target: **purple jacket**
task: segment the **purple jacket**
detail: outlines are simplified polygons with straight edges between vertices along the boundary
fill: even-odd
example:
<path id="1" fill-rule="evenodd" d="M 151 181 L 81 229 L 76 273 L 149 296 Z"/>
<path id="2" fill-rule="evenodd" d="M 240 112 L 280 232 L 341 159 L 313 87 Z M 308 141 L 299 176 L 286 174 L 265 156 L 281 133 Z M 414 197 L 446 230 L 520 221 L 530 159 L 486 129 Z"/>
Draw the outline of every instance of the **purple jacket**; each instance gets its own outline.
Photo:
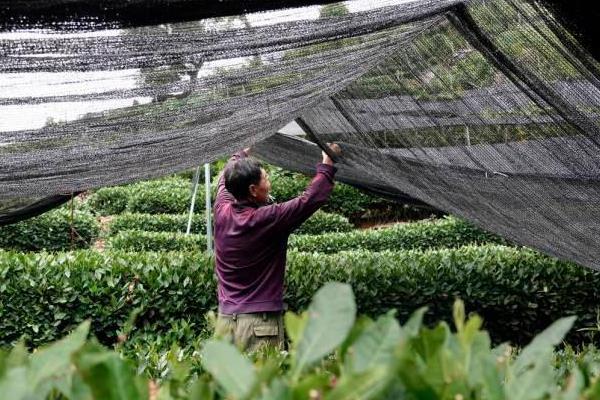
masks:
<path id="1" fill-rule="evenodd" d="M 325 164 L 318 164 L 316 175 L 302 195 L 283 203 L 260 206 L 247 202 L 239 202 L 226 190 L 223 175 L 219 178 L 217 195 L 214 206 L 215 232 L 214 236 L 215 246 L 216 270 L 218 285 L 219 312 L 229 314 L 279 311 L 283 310 L 283 290 L 288 236 L 326 202 L 333 188 L 335 168 Z M 246 156 L 242 151 L 232 157 L 230 162 Z"/>

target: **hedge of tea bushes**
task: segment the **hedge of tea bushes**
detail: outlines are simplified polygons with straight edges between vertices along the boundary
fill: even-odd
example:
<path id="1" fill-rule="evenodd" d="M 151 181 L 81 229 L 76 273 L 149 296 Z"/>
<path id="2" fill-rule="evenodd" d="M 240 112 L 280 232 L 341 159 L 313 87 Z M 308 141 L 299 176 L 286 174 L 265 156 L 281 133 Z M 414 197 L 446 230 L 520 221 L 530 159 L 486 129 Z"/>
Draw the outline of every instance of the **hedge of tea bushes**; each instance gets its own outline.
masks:
<path id="1" fill-rule="evenodd" d="M 503 239 L 477 228 L 463 220 L 451 217 L 434 220 L 426 220 L 402 224 L 398 224 L 383 228 L 363 230 L 356 230 L 344 233 L 327 233 L 311 236 L 298 235 L 290 237 L 289 248 L 306 252 L 334 253 L 347 250 L 368 250 L 373 251 L 434 248 L 457 247 L 469 244 L 496 243 L 507 243 Z"/>
<path id="2" fill-rule="evenodd" d="M 153 232 L 185 232 L 187 228 L 189 214 L 154 214 L 132 213 L 124 213 L 113 217 L 109 224 L 109 235 L 113 235 L 122 231 L 131 230 Z M 353 226 L 346 217 L 336 214 L 318 211 L 295 231 L 299 234 L 318 234 L 328 232 L 346 232 L 352 230 Z M 201 234 L 206 233 L 206 221 L 204 212 L 193 215 L 191 232 Z"/>
<path id="3" fill-rule="evenodd" d="M 206 236 L 202 234 L 192 234 L 188 235 L 180 232 L 152 232 L 133 230 L 124 230 L 106 239 L 106 246 L 114 250 L 119 250 L 132 252 L 155 251 L 199 251 L 201 252 L 206 250 Z"/>
<path id="4" fill-rule="evenodd" d="M 108 226 L 108 235 L 114 235 L 126 230 L 154 232 L 186 232 L 189 216 L 189 214 L 157 214 L 135 213 L 124 213 L 113 216 Z M 206 232 L 206 221 L 204 213 L 195 213 L 192 218 L 191 232 L 199 234 Z"/>
<path id="5" fill-rule="evenodd" d="M 150 213 L 154 214 L 165 213 L 175 214 L 180 213 L 186 213 L 189 209 L 191 198 L 191 181 L 180 177 L 176 176 L 149 181 L 145 181 L 123 186 L 110 187 L 98 189 L 90 196 L 89 203 L 92 209 L 102 215 L 114 215 L 126 212 L 137 213 Z M 347 217 L 356 218 L 370 209 L 379 207 L 383 204 L 392 204 L 387 201 L 364 193 L 348 185 L 337 182 L 329 201 L 323 208 L 324 211 L 343 215 Z M 271 183 L 271 193 L 277 202 L 282 202 L 293 198 L 301 194 L 311 179 L 301 174 L 287 172 L 274 167 L 270 175 Z M 203 206 L 205 193 L 204 186 L 200 185 L 197 192 L 196 205 Z M 215 192 L 216 179 L 213 179 L 213 197 Z"/>
<path id="6" fill-rule="evenodd" d="M 290 236 L 289 249 L 308 252 L 331 253 L 348 250 L 363 250 L 376 251 L 458 247 L 469 244 L 496 243 L 506 243 L 502 239 L 474 227 L 464 221 L 453 218 L 446 218 L 438 220 L 431 220 L 396 225 L 386 228 L 327 233 L 318 235 L 296 234 Z M 123 231 L 108 239 L 111 247 L 115 249 L 132 251 L 149 250 L 159 251 L 172 250 L 189 250 L 191 243 L 203 243 L 204 235 L 195 235 L 195 239 L 179 234 L 173 234 L 133 231 Z M 315 220 L 310 231 L 315 232 L 326 225 Z"/>
<path id="7" fill-rule="evenodd" d="M 479 313 L 484 319 L 496 342 L 508 340 L 518 344 L 525 343 L 536 333 L 561 316 L 577 315 L 576 329 L 595 326 L 597 315 L 597 300 L 600 296 L 600 273 L 577 265 L 550 258 L 533 251 L 494 245 L 422 251 L 379 252 L 359 251 L 325 254 L 289 252 L 286 282 L 286 301 L 293 310 L 305 308 L 317 289 L 328 281 L 348 282 L 353 287 L 360 313 L 376 316 L 394 307 L 400 320 L 404 320 L 410 312 L 422 306 L 429 306 L 428 321 L 450 320 L 449 307 L 455 297 L 463 298 L 469 310 Z M 136 325 L 141 331 L 168 332 L 182 320 L 201 331 L 205 323 L 205 313 L 216 308 L 216 287 L 212 259 L 198 252 L 142 252 L 138 253 L 78 251 L 66 253 L 30 253 L 0 252 L 0 344 L 9 344 L 24 335 L 30 343 L 39 344 L 56 339 L 88 317 L 92 320 L 92 330 L 104 344 L 112 344 L 133 310 L 140 309 Z M 569 338 L 574 344 L 583 341 L 590 334 L 574 329 Z"/>
<path id="8" fill-rule="evenodd" d="M 44 249 L 52 251 L 85 248 L 90 246 L 99 234 L 100 226 L 93 213 L 85 208 L 75 208 L 72 213 L 69 207 L 64 206 L 32 218 L 13 224 L 0 226 L 0 248 L 24 251 L 36 251 Z"/>
<path id="9" fill-rule="evenodd" d="M 139 182 L 131 185 L 102 188 L 97 190 L 90 196 L 89 203 L 90 207 L 101 215 L 113 215 L 128 212 L 135 213 L 172 214 L 185 213 L 189 210 L 191 199 L 191 182 L 178 177 L 170 177 L 157 180 Z M 203 186 L 197 190 L 196 205 L 204 205 L 204 190 Z"/>

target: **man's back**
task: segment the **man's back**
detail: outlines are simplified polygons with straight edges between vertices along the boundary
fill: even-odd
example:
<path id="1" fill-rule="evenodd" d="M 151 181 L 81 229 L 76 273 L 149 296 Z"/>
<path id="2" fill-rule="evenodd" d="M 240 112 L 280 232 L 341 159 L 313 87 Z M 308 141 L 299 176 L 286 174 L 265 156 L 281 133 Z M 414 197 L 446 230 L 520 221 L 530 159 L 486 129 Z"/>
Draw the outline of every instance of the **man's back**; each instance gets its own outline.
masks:
<path id="1" fill-rule="evenodd" d="M 290 233 L 300 225 L 327 201 L 333 187 L 334 166 L 319 163 L 316 175 L 302 195 L 283 203 L 259 206 L 249 201 L 238 201 L 226 190 L 223 177 L 220 178 L 215 206 L 215 242 L 216 270 L 219 286 L 219 311 L 226 314 L 271 311 L 281 311 L 283 307 L 283 284 L 285 268 L 287 241 Z M 230 162 L 246 157 L 244 153 L 237 153 Z"/>
<path id="2" fill-rule="evenodd" d="M 332 160 L 324 154 L 324 163 L 318 164 L 316 175 L 302 195 L 281 204 L 266 204 L 270 187 L 267 174 L 254 159 L 243 160 L 247 153 L 241 152 L 232 157 L 224 172 L 227 177 L 227 183 L 223 175 L 219 179 L 217 195 L 214 208 L 215 220 L 215 268 L 218 280 L 219 317 L 217 321 L 216 334 L 230 334 L 235 342 L 241 347 L 252 350 L 266 344 L 282 347 L 284 342 L 282 311 L 287 242 L 291 232 L 298 227 L 327 201 L 332 190 L 335 170 Z"/>

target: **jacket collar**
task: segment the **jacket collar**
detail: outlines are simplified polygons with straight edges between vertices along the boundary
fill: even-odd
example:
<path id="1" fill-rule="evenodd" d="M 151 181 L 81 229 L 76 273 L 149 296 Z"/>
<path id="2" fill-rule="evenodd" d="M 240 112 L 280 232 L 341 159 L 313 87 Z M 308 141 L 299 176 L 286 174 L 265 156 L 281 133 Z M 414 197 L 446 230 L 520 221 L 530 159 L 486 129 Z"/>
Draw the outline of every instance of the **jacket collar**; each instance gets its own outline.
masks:
<path id="1" fill-rule="evenodd" d="M 239 209 L 250 207 L 251 208 L 258 208 L 261 206 L 260 205 L 256 203 L 249 200 L 243 200 L 239 201 L 236 201 L 234 204 L 235 207 Z"/>

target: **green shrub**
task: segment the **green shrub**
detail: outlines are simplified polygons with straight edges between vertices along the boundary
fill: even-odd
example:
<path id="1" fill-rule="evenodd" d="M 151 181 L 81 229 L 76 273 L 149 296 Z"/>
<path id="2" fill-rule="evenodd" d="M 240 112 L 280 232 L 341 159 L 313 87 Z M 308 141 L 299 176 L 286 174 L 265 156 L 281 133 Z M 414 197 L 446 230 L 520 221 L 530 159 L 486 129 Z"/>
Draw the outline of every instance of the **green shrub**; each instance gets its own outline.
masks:
<path id="1" fill-rule="evenodd" d="M 90 208 L 101 215 L 112 215 L 119 214 L 125 211 L 131 194 L 131 188 L 126 186 L 117 186 L 115 187 L 109 187 L 98 189 L 89 197 L 88 202 Z"/>
<path id="2" fill-rule="evenodd" d="M 114 216 L 109 225 L 109 234 L 113 235 L 122 231 L 129 230 L 156 232 L 186 232 L 189 215 L 185 214 L 153 214 L 131 213 L 126 213 Z M 326 232 L 346 232 L 354 228 L 346 217 L 340 215 L 327 213 L 318 211 L 305 222 L 296 232 L 304 234 L 316 234 Z M 192 222 L 192 233 L 203 234 L 206 232 L 206 220 L 204 214 L 194 214 Z"/>
<path id="3" fill-rule="evenodd" d="M 186 214 L 154 214 L 132 213 L 125 213 L 123 214 L 114 216 L 109 225 L 109 233 L 113 235 L 119 232 L 127 230 L 133 230 L 155 232 L 186 232 L 189 216 Z M 200 234 L 206 232 L 206 222 L 204 214 L 194 214 L 192 220 L 192 227 L 191 232 Z"/>
<path id="4" fill-rule="evenodd" d="M 401 224 L 388 228 L 327 233 L 315 235 L 310 234 L 290 235 L 289 248 L 298 251 L 328 253 L 333 253 L 346 250 L 356 250 L 360 249 L 374 251 L 458 247 L 469 244 L 494 243 L 506 243 L 502 239 L 482 231 L 463 221 L 453 218 L 445 218 L 434 222 L 424 221 L 406 224 Z M 156 251 L 177 250 L 186 251 L 189 247 L 192 240 L 202 240 L 199 235 L 191 235 L 187 237 L 183 235 L 167 235 L 157 232 L 147 232 L 143 235 L 139 232 L 121 232 L 114 238 L 109 238 L 109 243 L 116 243 L 114 248 L 127 249 L 133 251 L 146 249 Z M 318 215 L 313 221 L 308 221 L 304 232 L 316 232 L 321 228 L 336 226 L 336 217 L 324 217 L 322 221 Z M 147 242 L 137 244 L 137 240 Z M 147 243 L 152 243 L 152 247 L 148 247 Z M 189 239 L 196 236 L 198 239 Z"/>
<path id="5" fill-rule="evenodd" d="M 291 236 L 288 247 L 299 251 L 333 253 L 346 250 L 356 250 L 361 249 L 373 251 L 434 248 L 457 247 L 468 244 L 483 243 L 502 243 L 503 240 L 493 235 L 480 230 L 462 220 L 450 217 L 438 220 L 399 224 L 386 228 L 363 230 L 358 230 L 342 233 L 327 233 L 319 235 L 307 236 L 303 235 Z"/>
<path id="6" fill-rule="evenodd" d="M 290 346 L 285 353 L 268 346 L 252 353 L 242 353 L 226 338 L 215 338 L 191 345 L 200 349 L 188 355 L 176 346 L 162 354 L 150 354 L 158 373 L 150 376 L 161 385 L 153 396 L 149 393 L 152 386 L 147 377 L 148 358 L 141 361 L 137 368 L 115 351 L 108 350 L 92 340 L 86 340 L 90 329 L 89 321 L 82 323 L 68 336 L 31 354 L 20 344 L 9 353 L 0 350 L 0 392 L 15 400 L 58 398 L 66 400 L 108 399 L 146 400 L 150 398 L 179 400 L 230 399 L 262 400 L 269 399 L 355 399 L 370 400 L 403 399 L 464 399 L 467 392 L 470 399 L 523 400 L 596 399 L 600 389 L 598 351 L 576 356 L 575 363 L 566 361 L 556 366 L 555 348 L 573 326 L 574 317 L 561 318 L 548 327 L 517 354 L 507 344 L 493 349 L 489 333 L 481 329 L 483 320 L 477 315 L 466 316 L 464 303 L 457 299 L 454 304 L 452 325 L 442 322 L 430 329 L 423 325 L 424 309 L 416 310 L 402 326 L 391 312 L 374 319 L 356 316 L 356 301 L 351 288 L 346 284 L 330 281 L 316 292 L 307 311 L 301 314 L 287 312 L 283 320 Z"/>
<path id="7" fill-rule="evenodd" d="M 156 180 L 139 182 L 131 185 L 103 188 L 97 190 L 90 196 L 89 203 L 92 209 L 102 215 L 116 215 L 127 211 L 134 213 L 161 213 L 174 214 L 187 212 L 190 206 L 191 194 L 191 180 L 183 178 L 179 175 Z M 395 204 L 375 196 L 369 195 L 344 183 L 336 183 L 328 203 L 323 207 L 323 211 L 340 214 L 352 219 L 358 218 L 368 210 L 385 208 Z M 309 183 L 310 178 L 300 174 L 287 171 L 274 167 L 269 167 L 272 185 L 270 194 L 279 202 L 287 201 L 301 194 Z M 198 189 L 198 196 L 196 200 L 197 207 L 203 207 L 205 196 L 204 186 L 200 185 Z M 217 179 L 215 175 L 212 184 L 213 199 L 216 192 L 215 188 Z"/>
<path id="8" fill-rule="evenodd" d="M 107 239 L 106 245 L 114 250 L 135 251 L 206 251 L 206 239 L 204 235 L 194 234 L 186 235 L 185 233 L 173 232 L 152 232 L 129 230 L 131 231 L 122 231 Z"/>
<path id="9" fill-rule="evenodd" d="M 102 215 L 116 215 L 127 211 L 132 213 L 173 214 L 184 213 L 189 210 L 191 199 L 191 182 L 178 177 L 170 177 L 151 181 L 143 181 L 129 185 L 97 189 L 90 197 L 89 202 L 91 208 Z M 199 186 L 196 199 L 196 209 L 204 206 L 204 186 Z"/>
<path id="10" fill-rule="evenodd" d="M 127 205 L 127 211 L 137 213 L 172 214 L 184 213 L 189 210 L 192 196 L 190 182 L 175 180 L 169 184 L 155 185 L 139 185 L 132 194 Z M 196 199 L 196 209 L 204 207 L 204 186 L 199 186 Z"/>
<path id="11" fill-rule="evenodd" d="M 35 251 L 43 249 L 50 250 L 67 250 L 71 248 L 84 248 L 89 246 L 99 234 L 99 225 L 93 214 L 85 209 L 74 209 L 72 216 L 69 207 L 61 207 L 36 217 L 13 224 L 0 227 L 0 248 L 28 251 Z M 71 227 L 71 219 L 74 230 L 72 238 Z"/>
<path id="12" fill-rule="evenodd" d="M 353 287 L 360 314 L 377 315 L 396 308 L 399 320 L 405 320 L 411 311 L 422 306 L 429 306 L 427 321 L 450 320 L 448 305 L 455 297 L 463 298 L 469 309 L 483 316 L 496 342 L 509 340 L 520 345 L 528 341 L 536 333 L 564 314 L 579 316 L 576 328 L 596 326 L 597 300 L 600 296 L 600 272 L 544 256 L 536 252 L 494 245 L 440 250 L 372 253 L 364 251 L 345 252 L 333 255 L 289 252 L 285 300 L 293 310 L 305 309 L 318 287 L 329 281 L 347 282 Z M 177 321 L 184 320 L 199 333 L 205 325 L 205 313 L 216 307 L 216 288 L 212 260 L 197 251 L 190 253 L 137 253 L 80 251 L 60 254 L 23 254 L 0 251 L 0 344 L 8 344 L 25 335 L 30 343 L 39 344 L 56 339 L 87 318 L 92 318 L 92 330 L 104 344 L 115 343 L 117 333 L 133 310 L 140 309 L 135 331 L 151 329 L 158 334 L 170 331 Z M 569 338 L 573 344 L 589 339 L 589 333 L 573 330 Z"/>
<path id="13" fill-rule="evenodd" d="M 347 218 L 341 215 L 333 213 L 327 213 L 319 210 L 303 223 L 294 233 L 299 234 L 314 235 L 329 232 L 348 232 L 354 228 Z"/>

